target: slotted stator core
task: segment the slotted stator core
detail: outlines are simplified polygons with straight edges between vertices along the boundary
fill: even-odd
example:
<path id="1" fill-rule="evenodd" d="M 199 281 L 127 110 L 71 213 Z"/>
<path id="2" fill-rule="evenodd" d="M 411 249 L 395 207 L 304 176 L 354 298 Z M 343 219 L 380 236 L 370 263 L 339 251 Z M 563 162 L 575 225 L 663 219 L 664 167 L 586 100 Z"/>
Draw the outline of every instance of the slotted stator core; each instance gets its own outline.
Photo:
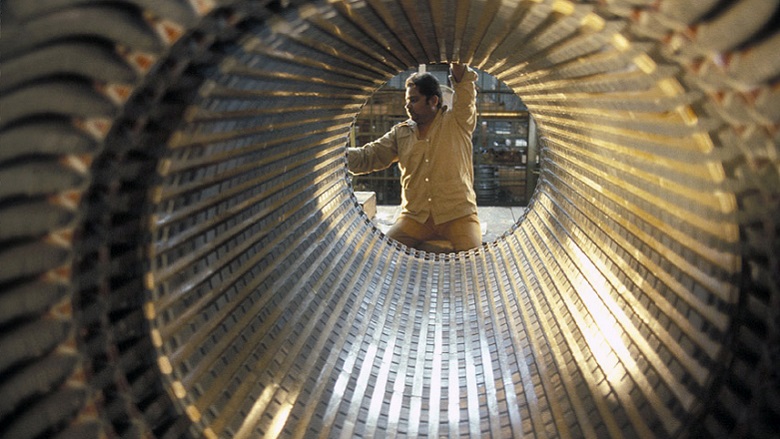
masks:
<path id="1" fill-rule="evenodd" d="M 173 437 L 570 437 L 771 436 L 777 425 L 777 377 L 773 375 L 778 295 L 776 237 L 778 228 L 777 65 L 772 54 L 777 45 L 775 2 L 742 1 L 713 9 L 681 2 L 559 1 L 387 2 L 370 0 L 263 7 L 241 3 L 129 2 L 127 7 L 72 5 L 104 17 L 120 16 L 149 35 L 95 30 L 99 42 L 79 40 L 70 29 L 29 43 L 11 39 L 3 109 L 5 139 L 38 139 L 45 128 L 59 127 L 98 145 L 89 151 L 4 149 L 5 172 L 28 173 L 43 160 L 82 179 L 42 178 L 34 189 L 8 195 L 0 210 L 20 231 L 3 235 L 11 254 L 46 255 L 51 246 L 66 249 L 63 259 L 11 266 L 3 271 L 2 297 L 55 284 L 67 287 L 45 307 L 2 320 L 5 340 L 25 336 L 30 321 L 42 328 L 55 318 L 66 323 L 57 345 L 3 364 L 13 378 L 3 378 L 2 433 L 27 437 L 55 432 Z M 510 86 L 525 102 L 539 127 L 542 150 L 539 182 L 526 216 L 500 238 L 468 253 L 434 254 L 408 249 L 384 236 L 362 212 L 352 192 L 345 166 L 345 147 L 354 118 L 370 95 L 394 75 L 414 65 L 455 60 L 486 71 Z M 129 69 L 134 80 L 112 80 L 73 66 L 30 69 L 14 78 L 15 66 L 40 65 L 35 57 L 55 45 L 92 50 Z M 43 233 L 20 226 L 25 203 L 74 212 L 64 235 L 56 222 Z M 58 18 L 68 10 L 12 2 L 8 9 L 13 31 Z M 44 392 L 12 387 L 15 377 L 36 377 L 62 356 L 75 359 Z M 47 87 L 65 97 L 72 89 L 84 105 L 61 108 L 44 92 L 30 109 L 6 106 Z M 56 419 L 41 427 L 29 422 L 46 406 Z M 77 201 L 63 204 L 51 192 Z M 57 315 L 63 301 L 73 310 Z"/>

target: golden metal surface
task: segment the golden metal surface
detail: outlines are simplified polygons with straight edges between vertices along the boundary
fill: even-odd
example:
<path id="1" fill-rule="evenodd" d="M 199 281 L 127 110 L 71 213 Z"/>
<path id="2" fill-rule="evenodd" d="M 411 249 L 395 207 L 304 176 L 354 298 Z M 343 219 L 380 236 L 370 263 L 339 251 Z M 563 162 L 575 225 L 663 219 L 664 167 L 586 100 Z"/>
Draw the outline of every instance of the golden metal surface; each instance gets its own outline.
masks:
<path id="1" fill-rule="evenodd" d="M 200 425 L 221 436 L 372 436 L 387 431 L 415 436 L 640 436 L 677 434 L 700 404 L 719 358 L 737 290 L 731 279 L 738 263 L 736 225 L 723 176 L 711 167 L 718 161 L 701 116 L 690 105 L 696 93 L 673 79 L 679 70 L 622 31 L 626 26 L 588 6 L 566 1 L 519 2 L 508 16 L 494 14 L 504 5 L 488 1 L 489 17 L 465 2 L 420 4 L 370 1 L 320 5 L 273 18 L 269 33 L 251 37 L 218 73 L 199 107 L 172 150 L 158 202 L 188 213 L 152 223 L 166 239 L 152 244 L 160 262 L 153 275 L 160 283 L 175 281 L 156 301 L 163 338 L 188 341 L 166 350 L 186 387 L 198 390 L 192 403 L 202 415 Z M 436 256 L 401 250 L 353 212 L 327 219 L 316 206 L 353 203 L 347 184 L 334 167 L 342 147 L 332 137 L 347 134 L 342 114 L 328 102 L 338 99 L 347 115 L 399 65 L 381 62 L 385 55 L 367 52 L 362 32 L 384 47 L 404 47 L 417 63 L 472 59 L 514 88 L 526 101 L 546 141 L 542 179 L 530 213 L 505 240 L 461 255 Z M 279 142 L 231 144 L 266 132 L 299 143 L 250 161 L 243 158 Z M 287 116 L 269 124 L 262 112 L 250 110 L 252 99 Z M 580 58 L 604 59 L 602 70 L 572 70 Z M 230 220 L 255 202 L 269 205 L 243 221 Z M 256 173 L 253 169 L 282 162 L 287 153 L 300 157 L 283 168 Z M 235 112 L 215 109 L 234 98 L 250 104 Z M 211 158 L 202 147 L 220 142 L 229 148 Z M 186 255 L 164 256 L 189 242 L 197 242 Z M 639 97 L 642 107 L 625 110 L 616 105 Z M 239 203 L 244 192 L 257 185 L 268 188 Z M 212 164 L 219 167 L 203 178 L 191 173 Z M 209 211 L 224 202 L 237 206 L 218 215 Z M 247 182 L 232 189 L 208 190 L 234 181 Z M 323 120 L 336 125 L 337 131 L 323 131 Z M 311 110 L 289 110 L 292 101 Z M 267 84 L 257 90 L 248 86 L 255 80 Z M 266 216 L 268 225 L 252 227 Z M 328 233 L 316 225 L 328 221 Z"/>
<path id="2" fill-rule="evenodd" d="M 0 373 L 0 437 L 494 437 L 767 437 L 777 432 L 777 345 L 780 196 L 777 1 L 549 0 L 253 2 L 233 1 L 24 2 L 4 2 L 3 79 L 0 89 L 0 219 L 4 223 L 0 261 Z M 536 192 L 524 216 L 500 238 L 468 252 L 437 254 L 406 248 L 383 235 L 361 211 L 346 173 L 345 150 L 356 114 L 375 90 L 399 72 L 422 64 L 464 61 L 495 76 L 521 97 L 538 127 L 541 171 Z M 40 215 L 41 199 L 73 215 Z M 54 255 L 50 243 L 68 243 Z"/>

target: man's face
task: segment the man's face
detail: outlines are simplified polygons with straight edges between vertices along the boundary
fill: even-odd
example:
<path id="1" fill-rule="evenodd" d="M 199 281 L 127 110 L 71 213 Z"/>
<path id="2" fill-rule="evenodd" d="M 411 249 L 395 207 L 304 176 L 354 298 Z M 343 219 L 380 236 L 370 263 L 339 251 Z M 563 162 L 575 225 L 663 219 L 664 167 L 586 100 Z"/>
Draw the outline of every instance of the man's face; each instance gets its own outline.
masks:
<path id="1" fill-rule="evenodd" d="M 434 96 L 426 100 L 425 96 L 420 94 L 416 86 L 411 86 L 406 88 L 406 103 L 405 108 L 410 118 L 418 124 L 427 124 L 433 120 L 438 110 L 438 97 Z"/>

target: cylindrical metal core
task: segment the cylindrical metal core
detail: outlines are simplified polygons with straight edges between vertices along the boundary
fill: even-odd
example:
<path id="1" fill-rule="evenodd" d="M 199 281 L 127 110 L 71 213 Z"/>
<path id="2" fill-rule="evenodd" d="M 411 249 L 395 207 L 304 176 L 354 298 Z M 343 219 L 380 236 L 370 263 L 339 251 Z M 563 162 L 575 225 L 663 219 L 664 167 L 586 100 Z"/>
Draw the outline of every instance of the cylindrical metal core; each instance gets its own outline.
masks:
<path id="1" fill-rule="evenodd" d="M 221 0 L 3 1 L 0 49 L 0 358 L 0 437 L 63 437 L 343 437 L 776 437 L 780 412 L 778 375 L 780 290 L 777 234 L 780 229 L 779 64 L 778 1 L 546 0 L 261 2 Z M 366 100 L 391 77 L 419 64 L 462 62 L 495 76 L 522 98 L 534 120 L 541 160 L 537 187 L 525 216 L 500 238 L 468 252 L 437 254 L 407 248 L 383 235 L 362 212 L 349 184 L 344 152 L 354 120 Z"/>

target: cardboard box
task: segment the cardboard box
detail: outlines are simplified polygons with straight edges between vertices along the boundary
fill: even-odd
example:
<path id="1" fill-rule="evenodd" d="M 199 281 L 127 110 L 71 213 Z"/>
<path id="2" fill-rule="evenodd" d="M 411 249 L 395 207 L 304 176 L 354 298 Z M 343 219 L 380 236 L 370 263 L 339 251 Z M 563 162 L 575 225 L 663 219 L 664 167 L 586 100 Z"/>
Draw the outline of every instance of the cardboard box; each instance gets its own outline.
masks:
<path id="1" fill-rule="evenodd" d="M 377 211 L 376 196 L 376 192 L 360 191 L 356 191 L 355 194 L 357 198 L 359 203 L 363 209 L 370 219 L 373 219 Z"/>

